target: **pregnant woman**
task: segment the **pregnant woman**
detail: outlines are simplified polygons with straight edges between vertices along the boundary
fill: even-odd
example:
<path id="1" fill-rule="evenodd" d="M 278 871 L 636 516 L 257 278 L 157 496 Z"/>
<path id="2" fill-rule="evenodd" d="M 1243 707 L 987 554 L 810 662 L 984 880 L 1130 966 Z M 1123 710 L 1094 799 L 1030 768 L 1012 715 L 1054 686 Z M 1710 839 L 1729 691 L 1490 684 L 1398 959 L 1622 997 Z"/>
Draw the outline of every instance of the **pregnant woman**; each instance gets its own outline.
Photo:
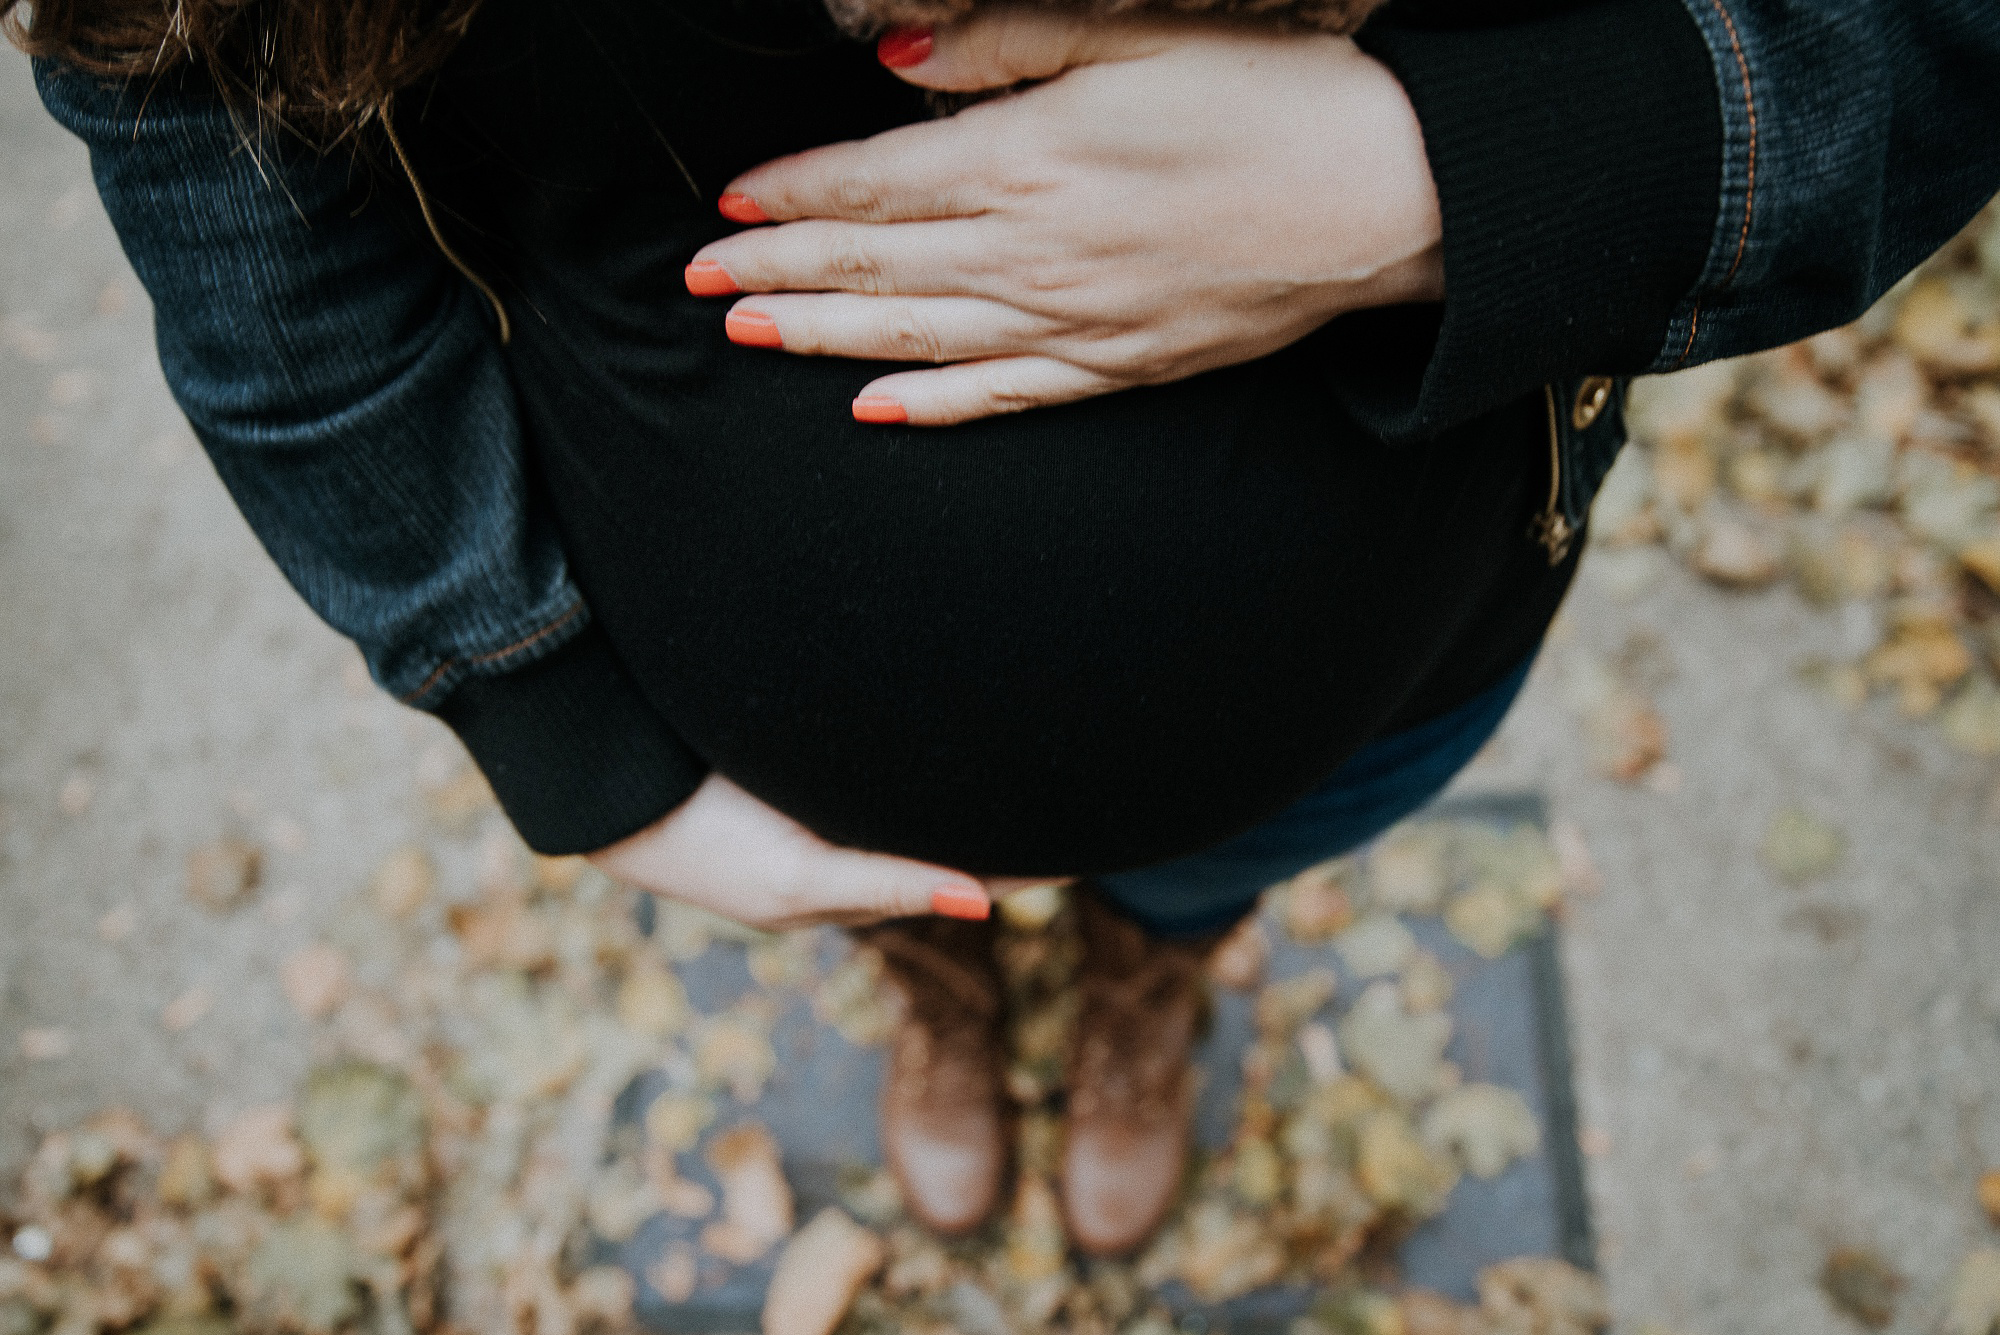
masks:
<path id="1" fill-rule="evenodd" d="M 1001 1024 L 986 895 L 1023 879 L 1078 878 L 1085 947 L 1061 1189 L 1073 1240 L 1105 1255 L 1140 1243 L 1169 1205 L 1184 1161 L 1202 958 L 1266 884 L 1368 837 L 1430 797 L 1497 727 L 1569 582 L 1590 497 L 1620 443 L 1621 376 L 1766 347 L 1846 320 L 1967 220 L 2000 183 L 1993 138 L 2000 25 L 1981 0 L 1839 0 L 1800 18 L 1775 0 L 1393 5 L 1356 41 L 1266 25 L 988 13 L 944 29 L 892 31 L 877 50 L 843 39 L 815 0 L 288 0 L 40 0 L 24 32 L 50 109 L 90 143 L 100 191 L 157 309 L 163 369 L 219 470 L 281 568 L 397 695 L 456 729 L 526 839 L 543 852 L 587 852 L 623 879 L 766 927 L 838 920 L 866 931 L 909 1001 L 883 1094 L 883 1144 L 913 1212 L 946 1233 L 978 1225 L 1006 1174 Z M 922 89 L 994 90 L 1026 87 L 939 121 Z"/>

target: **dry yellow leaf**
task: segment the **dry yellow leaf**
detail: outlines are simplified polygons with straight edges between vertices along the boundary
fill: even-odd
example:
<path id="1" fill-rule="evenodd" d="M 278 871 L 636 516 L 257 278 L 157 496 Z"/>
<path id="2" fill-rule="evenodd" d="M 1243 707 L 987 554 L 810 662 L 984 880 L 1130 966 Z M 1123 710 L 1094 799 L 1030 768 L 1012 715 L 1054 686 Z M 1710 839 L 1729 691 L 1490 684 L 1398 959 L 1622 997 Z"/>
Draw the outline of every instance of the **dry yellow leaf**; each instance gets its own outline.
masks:
<path id="1" fill-rule="evenodd" d="M 258 849 L 239 838 L 227 837 L 198 848 L 189 854 L 186 863 L 186 891 L 191 899 L 212 912 L 227 912 L 241 905 L 254 894 L 261 878 L 262 856 Z"/>
<path id="2" fill-rule="evenodd" d="M 389 918 L 406 919 L 431 896 L 435 887 L 435 872 L 429 856 L 420 848 L 406 847 L 391 854 L 377 869 L 371 881 L 371 891 L 376 907 Z"/>
<path id="3" fill-rule="evenodd" d="M 888 1255 L 881 1239 L 834 1207 L 827 1207 L 787 1242 L 774 1269 L 763 1306 L 762 1327 L 766 1335 L 828 1335 L 838 1325 L 864 1284 L 883 1267 Z"/>
<path id="4" fill-rule="evenodd" d="M 350 968 L 345 954 L 331 945 L 317 943 L 302 948 L 287 956 L 281 967 L 281 983 L 287 999 L 307 1019 L 321 1019 L 331 1014 L 346 998 L 350 984 Z"/>

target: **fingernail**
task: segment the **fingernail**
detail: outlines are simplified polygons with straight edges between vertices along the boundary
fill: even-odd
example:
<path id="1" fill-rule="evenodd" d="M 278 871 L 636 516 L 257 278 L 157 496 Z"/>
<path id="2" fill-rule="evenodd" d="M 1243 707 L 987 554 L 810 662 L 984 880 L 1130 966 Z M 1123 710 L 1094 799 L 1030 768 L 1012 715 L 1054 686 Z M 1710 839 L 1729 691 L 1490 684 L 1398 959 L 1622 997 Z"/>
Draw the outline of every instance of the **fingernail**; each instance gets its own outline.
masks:
<path id="1" fill-rule="evenodd" d="M 982 893 L 952 884 L 933 891 L 931 902 L 933 912 L 940 916 L 973 921 L 980 921 L 991 917 L 992 905 L 990 899 Z"/>
<path id="2" fill-rule="evenodd" d="M 745 224 L 767 223 L 768 217 L 755 200 L 743 193 L 724 193 L 718 200 L 718 210 L 726 219 Z"/>
<path id="3" fill-rule="evenodd" d="M 692 295 L 705 297 L 734 294 L 741 290 L 723 265 L 713 260 L 696 260 L 686 267 L 684 276 L 687 289 Z"/>
<path id="4" fill-rule="evenodd" d="M 732 309 L 725 319 L 725 332 L 730 341 L 743 346 L 767 348 L 782 348 L 782 337 L 773 318 L 765 314 Z"/>
<path id="5" fill-rule="evenodd" d="M 854 419 L 859 422 L 877 424 L 898 424 L 908 422 L 908 414 L 904 405 L 897 399 L 884 395 L 863 395 L 853 400 L 852 409 Z"/>
<path id="6" fill-rule="evenodd" d="M 925 61 L 931 55 L 934 44 L 933 31 L 929 28 L 898 27 L 890 30 L 879 40 L 877 51 L 879 61 L 888 68 L 899 69 L 910 68 Z"/>

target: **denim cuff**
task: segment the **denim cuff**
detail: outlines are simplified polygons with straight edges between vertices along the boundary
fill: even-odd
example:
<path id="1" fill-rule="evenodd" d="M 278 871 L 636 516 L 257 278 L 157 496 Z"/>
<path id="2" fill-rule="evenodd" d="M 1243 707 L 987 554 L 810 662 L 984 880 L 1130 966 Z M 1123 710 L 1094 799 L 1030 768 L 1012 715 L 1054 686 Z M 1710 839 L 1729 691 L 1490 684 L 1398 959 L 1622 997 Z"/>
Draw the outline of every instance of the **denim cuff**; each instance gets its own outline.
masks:
<path id="1" fill-rule="evenodd" d="M 1400 78 L 1418 115 L 1442 208 L 1446 299 L 1441 306 L 1391 308 L 1348 316 L 1328 328 L 1337 348 L 1336 384 L 1352 411 L 1391 440 L 1427 438 L 1567 376 L 1640 372 L 1655 360 L 1671 320 L 1700 277 L 1717 223 L 1724 129 L 1710 48 L 1681 0 L 1596 0 L 1506 24 L 1419 24 L 1407 17 L 1364 28 L 1359 43 Z"/>
<path id="2" fill-rule="evenodd" d="M 601 629 L 593 623 L 556 651 L 521 669 L 462 681 L 436 711 L 468 747 L 518 831 L 533 849 L 547 855 L 586 853 L 606 847 L 652 824 L 694 793 L 710 768 L 641 696 Z"/>

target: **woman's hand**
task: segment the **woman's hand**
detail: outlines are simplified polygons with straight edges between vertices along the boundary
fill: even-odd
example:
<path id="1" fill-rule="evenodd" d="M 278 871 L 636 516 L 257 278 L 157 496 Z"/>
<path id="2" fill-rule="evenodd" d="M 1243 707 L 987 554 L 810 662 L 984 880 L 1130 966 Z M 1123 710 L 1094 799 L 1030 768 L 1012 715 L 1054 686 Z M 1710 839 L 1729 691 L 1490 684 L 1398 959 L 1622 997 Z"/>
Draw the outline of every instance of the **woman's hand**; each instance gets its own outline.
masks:
<path id="1" fill-rule="evenodd" d="M 1417 120 L 1397 79 L 1346 39 L 1246 24 L 1176 19 L 1086 19 L 1004 8 L 924 34 L 892 33 L 882 52 L 903 77 L 932 88 L 968 91 L 1046 81 L 936 120 L 766 163 L 732 182 L 722 210 L 740 221 L 780 221 L 704 247 L 687 274 L 696 293 L 746 292 L 727 322 L 733 340 L 797 353 L 951 364 L 888 375 L 868 385 L 854 405 L 859 419 L 938 425 L 1173 380 L 1274 352 L 1348 309 L 1441 297 L 1440 215 Z"/>
<path id="2" fill-rule="evenodd" d="M 590 856 L 590 861 L 613 878 L 670 898 L 686 901 L 750 926 L 772 931 L 826 923 L 854 926 L 893 917 L 932 913 L 978 919 L 989 915 L 992 903 L 977 879 L 917 861 L 836 848 L 721 777 L 712 773 L 691 798 L 653 826 Z"/>

